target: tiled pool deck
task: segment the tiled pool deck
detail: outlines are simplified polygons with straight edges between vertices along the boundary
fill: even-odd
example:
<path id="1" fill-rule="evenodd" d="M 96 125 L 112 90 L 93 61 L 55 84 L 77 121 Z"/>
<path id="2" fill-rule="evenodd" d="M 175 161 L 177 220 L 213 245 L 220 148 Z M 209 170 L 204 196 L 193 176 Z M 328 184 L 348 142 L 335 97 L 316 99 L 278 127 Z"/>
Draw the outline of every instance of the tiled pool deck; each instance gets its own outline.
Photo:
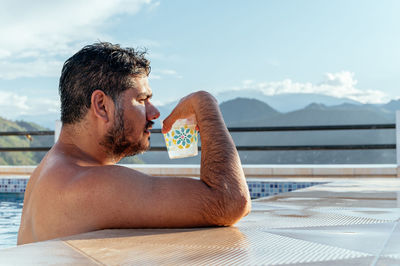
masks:
<path id="1" fill-rule="evenodd" d="M 367 165 L 363 164 L 359 165 L 353 165 L 349 164 L 341 165 L 261 165 L 242 165 L 246 176 L 251 177 L 299 177 L 361 177 L 397 177 L 397 165 L 393 164 L 385 164 Z M 144 164 L 133 164 L 129 165 L 123 165 L 151 175 L 173 176 L 199 176 L 200 172 L 200 168 L 199 165 L 186 165 Z M 32 173 L 36 166 L 0 166 L 0 177 L 3 175 L 29 175 Z"/>
<path id="2" fill-rule="evenodd" d="M 269 197 L 253 200 L 253 211 L 235 226 L 226 228 L 162 229 L 145 229 L 104 230 L 48 241 L 0 250 L 0 265 L 39 265 L 43 264 L 72 265 L 141 265 L 146 264 L 175 265 L 186 264 L 219 265 L 233 264 L 244 265 L 400 265 L 400 178 L 363 178 L 357 179 L 335 178 L 326 183 Z"/>

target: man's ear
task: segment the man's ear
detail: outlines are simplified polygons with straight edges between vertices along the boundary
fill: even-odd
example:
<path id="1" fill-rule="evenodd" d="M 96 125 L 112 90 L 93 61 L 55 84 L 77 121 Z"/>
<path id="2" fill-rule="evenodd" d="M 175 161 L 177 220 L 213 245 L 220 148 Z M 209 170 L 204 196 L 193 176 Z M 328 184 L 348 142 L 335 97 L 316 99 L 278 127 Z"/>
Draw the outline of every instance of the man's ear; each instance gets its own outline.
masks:
<path id="1" fill-rule="evenodd" d="M 107 122 L 110 120 L 110 116 L 113 109 L 111 105 L 113 105 L 113 100 L 102 91 L 100 90 L 96 90 L 92 93 L 91 100 L 91 108 L 93 108 L 93 111 L 94 115 L 105 122 Z"/>

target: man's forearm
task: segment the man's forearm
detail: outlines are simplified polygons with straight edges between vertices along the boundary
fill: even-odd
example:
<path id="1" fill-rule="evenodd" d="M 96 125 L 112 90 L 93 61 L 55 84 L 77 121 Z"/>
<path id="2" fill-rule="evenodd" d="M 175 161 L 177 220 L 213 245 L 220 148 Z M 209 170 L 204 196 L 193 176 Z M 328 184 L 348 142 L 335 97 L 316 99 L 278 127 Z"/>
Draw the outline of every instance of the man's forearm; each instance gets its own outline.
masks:
<path id="1" fill-rule="evenodd" d="M 199 101 L 197 108 L 196 117 L 200 129 L 201 135 L 202 150 L 201 155 L 201 180 L 207 184 L 217 196 L 213 207 L 215 210 L 214 219 L 222 219 L 216 222 L 222 225 L 226 223 L 231 223 L 231 220 L 239 219 L 249 211 L 250 207 L 250 201 L 249 193 L 240 161 L 235 145 L 227 129 L 220 111 L 216 100 L 206 92 L 200 96 L 204 98 Z M 227 220 L 219 216 L 226 216 Z"/>

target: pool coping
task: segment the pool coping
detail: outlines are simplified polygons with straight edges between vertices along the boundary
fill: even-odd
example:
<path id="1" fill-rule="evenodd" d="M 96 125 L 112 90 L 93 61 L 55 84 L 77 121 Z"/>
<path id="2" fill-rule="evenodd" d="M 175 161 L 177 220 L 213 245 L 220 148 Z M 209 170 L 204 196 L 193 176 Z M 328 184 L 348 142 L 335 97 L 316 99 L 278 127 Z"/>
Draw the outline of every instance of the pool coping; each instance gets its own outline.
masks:
<path id="1" fill-rule="evenodd" d="M 380 177 L 384 178 L 391 177 L 398 177 L 399 170 L 396 164 L 380 164 L 368 165 L 362 164 L 320 165 L 245 165 L 243 167 L 244 172 L 247 177 L 334 177 Z M 196 165 L 148 164 L 122 164 L 120 165 L 143 172 L 150 175 L 171 176 L 200 176 L 200 165 Z M 0 177 L 6 175 L 30 175 L 37 166 L 0 166 Z"/>

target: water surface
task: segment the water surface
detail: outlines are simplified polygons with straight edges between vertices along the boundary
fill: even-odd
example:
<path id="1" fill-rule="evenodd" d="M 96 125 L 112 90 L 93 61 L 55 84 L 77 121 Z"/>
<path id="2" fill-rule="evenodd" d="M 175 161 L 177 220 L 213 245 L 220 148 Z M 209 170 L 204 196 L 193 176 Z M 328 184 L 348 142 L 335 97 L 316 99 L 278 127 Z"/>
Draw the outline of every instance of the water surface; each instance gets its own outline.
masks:
<path id="1" fill-rule="evenodd" d="M 5 248 L 12 247 L 16 246 L 17 241 L 17 237 L 22 211 L 23 201 L 24 195 L 21 193 L 0 193 L 0 249 Z"/>

